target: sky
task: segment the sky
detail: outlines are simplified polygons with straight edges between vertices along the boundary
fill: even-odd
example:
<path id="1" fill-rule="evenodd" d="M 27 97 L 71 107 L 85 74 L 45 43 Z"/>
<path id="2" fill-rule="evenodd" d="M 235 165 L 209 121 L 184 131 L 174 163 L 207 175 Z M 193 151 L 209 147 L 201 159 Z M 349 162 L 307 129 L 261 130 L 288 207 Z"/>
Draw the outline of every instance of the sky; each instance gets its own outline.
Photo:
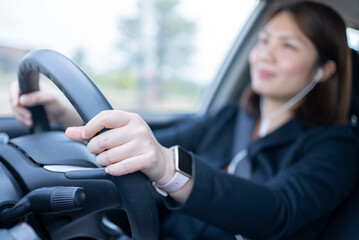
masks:
<path id="1" fill-rule="evenodd" d="M 136 1 L 126 0 L 103 0 L 99 1 L 79 0 L 30 0 L 0 0 L 0 45 L 26 49 L 43 48 L 49 48 L 60 52 L 72 58 L 77 48 L 87 51 L 86 62 L 99 71 L 105 71 L 118 64 L 122 60 L 115 47 L 119 40 L 118 24 L 120 17 L 131 16 L 136 12 Z M 242 26 L 254 5 L 252 0 L 195 0 L 183 0 L 178 10 L 187 18 L 196 22 L 198 27 L 196 43 L 198 53 L 194 59 L 192 75 L 199 81 L 209 81 L 215 73 L 219 64 L 225 56 L 238 33 L 238 29 Z"/>

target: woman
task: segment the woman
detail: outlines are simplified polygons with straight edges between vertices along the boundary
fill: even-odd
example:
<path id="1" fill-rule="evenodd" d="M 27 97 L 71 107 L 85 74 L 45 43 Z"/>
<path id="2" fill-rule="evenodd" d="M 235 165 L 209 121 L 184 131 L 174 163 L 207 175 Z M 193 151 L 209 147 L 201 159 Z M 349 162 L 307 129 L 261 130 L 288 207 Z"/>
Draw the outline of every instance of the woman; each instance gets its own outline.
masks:
<path id="1" fill-rule="evenodd" d="M 346 42 L 345 24 L 339 15 L 330 8 L 318 3 L 300 2 L 279 8 L 269 17 L 259 35 L 258 41 L 250 54 L 251 88 L 239 109 L 236 105 L 227 106 L 214 115 L 204 117 L 169 129 L 159 130 L 154 135 L 147 125 L 138 115 L 122 111 L 104 111 L 96 116 L 84 126 L 67 128 L 66 133 L 69 138 L 78 141 L 89 141 L 87 150 L 97 155 L 96 160 L 99 165 L 105 166 L 108 174 L 121 175 L 137 171 L 145 173 L 160 193 L 167 196 L 164 200 L 167 207 L 172 211 L 163 222 L 160 235 L 165 239 L 234 239 L 243 236 L 253 239 L 317 239 L 331 213 L 350 192 L 354 184 L 358 167 L 355 139 L 345 125 L 349 105 L 350 89 L 350 74 L 349 52 Z M 47 113 L 65 127 L 81 123 L 79 119 L 69 118 L 74 111 L 58 98 L 40 91 L 18 98 L 18 89 L 14 86 L 12 90 L 12 100 L 16 116 L 24 124 L 31 126 L 31 115 L 24 107 L 43 102 Z M 103 128 L 111 129 L 95 136 Z M 176 166 L 175 159 L 180 162 L 180 170 Z M 178 144 L 184 148 L 170 147 Z"/>

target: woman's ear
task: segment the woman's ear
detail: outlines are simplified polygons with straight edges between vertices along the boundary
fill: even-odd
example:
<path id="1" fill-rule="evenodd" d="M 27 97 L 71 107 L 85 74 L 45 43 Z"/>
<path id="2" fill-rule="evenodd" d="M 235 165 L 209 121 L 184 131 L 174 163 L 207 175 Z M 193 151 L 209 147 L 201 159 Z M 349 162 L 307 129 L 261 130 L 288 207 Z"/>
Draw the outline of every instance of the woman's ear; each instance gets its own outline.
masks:
<path id="1" fill-rule="evenodd" d="M 336 69 L 336 63 L 332 60 L 327 60 L 323 65 L 322 67 L 324 72 L 322 77 L 320 81 L 321 82 L 323 82 L 327 80 L 335 73 Z"/>

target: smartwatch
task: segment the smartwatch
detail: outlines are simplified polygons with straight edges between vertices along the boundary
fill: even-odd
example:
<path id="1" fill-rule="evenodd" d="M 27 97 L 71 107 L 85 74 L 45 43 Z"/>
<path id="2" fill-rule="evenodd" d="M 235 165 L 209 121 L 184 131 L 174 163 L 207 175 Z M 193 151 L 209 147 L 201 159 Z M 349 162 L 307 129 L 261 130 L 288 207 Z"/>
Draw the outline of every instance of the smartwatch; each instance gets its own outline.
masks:
<path id="1" fill-rule="evenodd" d="M 172 148 L 174 152 L 175 164 L 175 174 L 173 178 L 167 183 L 162 185 L 153 182 L 153 186 L 154 186 L 157 192 L 164 196 L 168 196 L 168 193 L 172 193 L 177 191 L 179 190 L 189 181 L 192 176 L 193 163 L 191 154 L 183 148 L 177 145 L 173 147 Z"/>

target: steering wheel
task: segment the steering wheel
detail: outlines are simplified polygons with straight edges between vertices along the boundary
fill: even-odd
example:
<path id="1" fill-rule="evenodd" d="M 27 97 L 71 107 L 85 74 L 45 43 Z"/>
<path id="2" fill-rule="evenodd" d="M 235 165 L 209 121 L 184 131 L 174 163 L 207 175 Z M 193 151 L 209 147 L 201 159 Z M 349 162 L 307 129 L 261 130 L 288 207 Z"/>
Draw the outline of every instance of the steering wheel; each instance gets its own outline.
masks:
<path id="1" fill-rule="evenodd" d="M 45 49 L 39 49 L 31 52 L 25 56 L 20 65 L 18 77 L 19 79 L 19 86 L 21 94 L 24 94 L 39 90 L 39 73 L 45 75 L 48 79 L 52 80 L 55 84 L 65 95 L 75 108 L 85 123 L 86 123 L 101 111 L 106 110 L 112 110 L 112 107 L 90 78 L 74 63 L 69 59 L 57 52 Z M 49 131 L 49 124 L 42 106 L 31 107 L 34 123 L 32 131 L 35 133 Z"/>
<path id="2" fill-rule="evenodd" d="M 105 228 L 102 221 L 105 211 L 113 209 L 121 209 L 125 211 L 129 220 L 133 239 L 158 239 L 158 215 L 150 184 L 145 175 L 139 172 L 117 177 L 106 174 L 103 168 L 99 168 L 95 163 L 93 155 L 89 154 L 84 144 L 71 141 L 65 137 L 63 132 L 50 131 L 49 124 L 42 106 L 31 108 L 33 119 L 33 125 L 32 134 L 11 139 L 8 144 L 1 147 L 0 157 L 4 160 L 4 164 L 13 175 L 25 195 L 33 192 L 40 188 L 59 186 L 68 186 L 81 188 L 83 192 L 83 204 L 77 209 L 44 213 L 35 214 L 35 220 L 39 226 L 46 229 L 42 234 L 53 239 L 65 239 L 77 237 L 89 237 L 99 239 L 104 239 L 111 236 L 111 230 Z M 19 70 L 19 86 L 22 94 L 39 90 L 39 74 L 41 73 L 54 82 L 56 86 L 60 89 L 73 105 L 85 123 L 102 111 L 112 109 L 110 104 L 89 77 L 72 61 L 59 53 L 51 50 L 42 49 L 29 52 L 21 62 Z"/>

